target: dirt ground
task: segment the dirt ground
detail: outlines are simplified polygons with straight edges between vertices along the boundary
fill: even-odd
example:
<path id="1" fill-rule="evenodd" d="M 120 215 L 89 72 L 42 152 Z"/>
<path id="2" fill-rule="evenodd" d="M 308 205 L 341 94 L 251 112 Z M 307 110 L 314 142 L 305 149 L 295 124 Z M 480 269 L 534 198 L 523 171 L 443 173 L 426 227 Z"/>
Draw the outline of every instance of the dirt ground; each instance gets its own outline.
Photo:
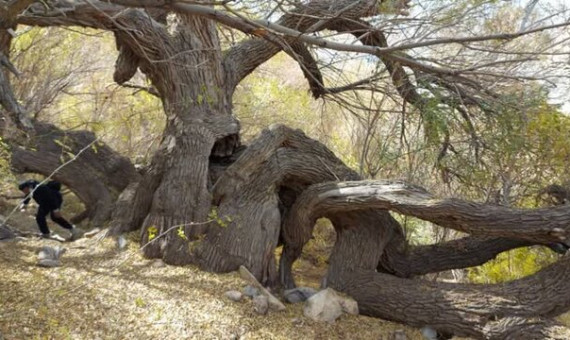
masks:
<path id="1" fill-rule="evenodd" d="M 312 322 L 303 316 L 302 304 L 288 305 L 285 312 L 271 312 L 266 316 L 256 315 L 251 300 L 233 302 L 224 297 L 224 292 L 235 289 L 241 291 L 246 284 L 236 273 L 220 274 L 207 273 L 191 266 L 182 267 L 158 266 L 156 261 L 144 259 L 138 250 L 137 233 L 128 235 L 129 242 L 127 250 L 118 251 L 113 239 L 82 239 L 72 243 L 59 243 L 55 241 L 30 238 L 0 243 L 0 339 L 49 339 L 379 339 L 392 339 L 394 332 L 403 331 L 409 339 L 422 339 L 419 331 L 401 325 L 363 316 L 343 316 L 333 324 Z M 315 263 L 325 265 L 322 253 L 302 259 L 296 267 L 297 274 L 303 277 L 300 283 L 317 287 L 320 275 L 324 272 L 323 267 L 315 268 Z M 36 266 L 38 251 L 45 245 L 66 247 L 67 251 L 62 258 L 62 267 L 48 269 Z M 22 222 L 18 229 L 32 231 L 35 227 L 32 215 L 17 212 L 12 219 Z M 324 241 L 317 239 L 315 248 Z M 53 229 L 66 236 L 62 229 Z"/>

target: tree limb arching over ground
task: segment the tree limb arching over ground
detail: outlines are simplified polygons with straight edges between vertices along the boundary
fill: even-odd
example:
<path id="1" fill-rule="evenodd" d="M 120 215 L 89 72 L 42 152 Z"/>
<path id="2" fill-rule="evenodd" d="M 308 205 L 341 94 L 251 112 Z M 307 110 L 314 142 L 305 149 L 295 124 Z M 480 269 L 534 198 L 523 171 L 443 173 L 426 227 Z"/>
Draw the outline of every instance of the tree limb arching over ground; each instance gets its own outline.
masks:
<path id="1" fill-rule="evenodd" d="M 138 70 L 145 74 L 161 99 L 167 121 L 160 146 L 145 174 L 137 176 L 132 165 L 109 149 L 101 153 L 86 154 L 77 165 L 104 164 L 109 166 L 91 166 L 87 172 L 100 190 L 95 193 L 84 192 L 71 172 L 62 172 L 59 177 L 90 206 L 94 196 L 104 196 L 104 208 L 91 216 L 99 225 L 111 215 L 112 234 L 141 229 L 143 244 L 150 239 L 149 230 L 163 231 L 181 224 L 185 239 L 173 233 L 145 248 L 145 256 L 164 259 L 168 264 L 196 264 L 207 270 L 227 273 L 245 264 L 263 284 L 292 286 L 291 266 L 308 240 L 317 217 L 329 217 L 338 235 L 325 283 L 355 297 L 364 313 L 417 326 L 425 326 L 479 338 L 567 338 L 570 331 L 549 319 L 570 309 L 567 293 L 567 258 L 528 278 L 501 285 L 482 286 L 426 283 L 408 277 L 484 263 L 502 251 L 533 244 L 566 241 L 570 216 L 568 206 L 522 211 L 456 200 L 437 200 L 421 189 L 398 182 L 360 182 L 360 176 L 344 164 L 322 144 L 284 126 L 274 126 L 266 130 L 244 150 L 240 143 L 240 124 L 232 115 L 232 99 L 236 86 L 256 68 L 282 50 L 299 62 L 315 97 L 332 96 L 338 91 L 327 88 L 312 47 L 372 55 L 382 61 L 400 98 L 427 116 L 434 99 L 457 114 L 473 141 L 477 139 L 471 107 L 481 113 L 493 111 L 487 103 L 498 96 L 485 85 L 510 75 L 495 73 L 493 65 L 514 62 L 497 60 L 487 65 L 455 64 L 446 66 L 413 56 L 414 49 L 436 45 L 457 44 L 465 46 L 487 40 L 507 41 L 546 30 L 553 30 L 570 25 L 568 21 L 497 35 L 443 39 L 390 46 L 382 26 L 370 23 L 406 9 L 404 1 L 347 1 L 316 0 L 288 6 L 278 21 L 254 20 L 239 15 L 227 2 L 217 3 L 177 1 L 73 1 L 46 3 L 18 0 L 7 3 L 0 15 L 1 66 L 14 72 L 9 63 L 10 32 L 15 25 L 89 27 L 114 32 L 119 53 L 113 79 L 120 84 L 129 81 Z M 47 127 L 34 120 L 32 129 L 11 90 L 5 71 L 0 77 L 2 113 L 6 122 L 2 134 L 14 145 L 14 162 L 21 170 L 48 174 L 60 150 L 46 150 L 40 164 L 35 164 L 22 147 L 28 136 L 40 135 Z M 408 247 L 399 224 L 388 214 L 388 209 L 471 234 L 463 239 L 432 246 Z M 252 36 L 222 53 L 217 28 L 218 23 Z M 359 43 L 344 43 L 318 36 L 323 30 L 352 35 Z M 179 21 L 176 32 L 169 32 L 164 13 L 176 13 Z M 285 246 L 278 273 L 274 253 L 281 234 Z M 208 225 L 188 226 L 189 222 L 205 222 L 215 205 L 218 219 Z M 75 143 L 94 137 L 78 131 L 69 133 Z M 449 134 L 444 132 L 442 151 L 450 149 Z M 111 213 L 108 206 L 118 197 L 116 209 Z M 130 180 L 115 182 L 118 174 Z"/>

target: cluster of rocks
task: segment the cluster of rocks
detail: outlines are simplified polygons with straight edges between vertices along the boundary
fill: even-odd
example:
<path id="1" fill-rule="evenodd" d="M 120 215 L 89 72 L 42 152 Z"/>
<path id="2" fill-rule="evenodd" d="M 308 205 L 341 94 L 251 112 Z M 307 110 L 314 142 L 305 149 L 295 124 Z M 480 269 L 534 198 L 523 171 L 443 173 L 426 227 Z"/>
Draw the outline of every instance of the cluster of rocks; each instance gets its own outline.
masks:
<path id="1" fill-rule="evenodd" d="M 251 298 L 253 301 L 253 310 L 257 313 L 263 315 L 267 314 L 270 308 L 269 303 L 269 298 L 265 295 L 261 294 L 258 289 L 250 285 L 249 285 L 244 288 L 243 292 L 232 290 L 225 293 L 225 297 L 233 301 L 239 302 L 245 298 Z"/>
<path id="2" fill-rule="evenodd" d="M 325 289 L 320 292 L 312 288 L 306 287 L 298 287 L 298 288 L 287 290 L 283 292 L 283 299 L 289 303 L 305 303 L 304 310 L 304 315 L 309 318 L 316 321 L 332 323 L 344 313 L 355 315 L 359 314 L 357 302 L 351 298 L 340 293 L 330 288 Z M 249 283 L 242 292 L 235 290 L 228 291 L 223 295 L 230 300 L 238 302 L 244 299 L 245 297 L 253 299 L 253 310 L 257 313 L 263 315 L 267 314 L 269 310 L 274 310 L 278 311 L 286 309 L 285 305 L 257 281 L 255 277 L 243 266 L 239 270 L 240 276 Z"/>

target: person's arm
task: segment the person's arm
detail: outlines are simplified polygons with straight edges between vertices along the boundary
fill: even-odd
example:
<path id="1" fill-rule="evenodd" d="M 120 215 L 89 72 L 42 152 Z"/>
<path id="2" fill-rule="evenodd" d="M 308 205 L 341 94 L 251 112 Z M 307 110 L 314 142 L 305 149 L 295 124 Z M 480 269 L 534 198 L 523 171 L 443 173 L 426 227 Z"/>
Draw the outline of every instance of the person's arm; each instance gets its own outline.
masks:
<path id="1" fill-rule="evenodd" d="M 31 195 L 28 195 L 22 202 L 20 205 L 20 209 L 21 211 L 25 211 L 32 197 Z"/>

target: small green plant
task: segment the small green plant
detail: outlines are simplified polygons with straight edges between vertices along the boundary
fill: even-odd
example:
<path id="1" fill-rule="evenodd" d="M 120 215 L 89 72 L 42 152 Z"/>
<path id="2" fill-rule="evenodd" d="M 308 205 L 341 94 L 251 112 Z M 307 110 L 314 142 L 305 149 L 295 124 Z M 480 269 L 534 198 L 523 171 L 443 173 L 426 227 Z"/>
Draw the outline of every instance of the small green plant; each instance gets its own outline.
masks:
<path id="1" fill-rule="evenodd" d="M 185 234 L 184 229 L 183 227 L 179 227 L 177 230 L 177 235 L 181 238 L 185 240 L 188 240 L 187 236 Z"/>
<path id="2" fill-rule="evenodd" d="M 220 217 L 219 214 L 217 207 L 213 207 L 209 213 L 208 216 L 209 219 L 214 221 L 220 226 L 226 228 L 233 220 L 230 216 L 226 216 Z"/>
<path id="3" fill-rule="evenodd" d="M 136 298 L 135 299 L 135 303 L 136 307 L 141 308 L 143 308 L 147 306 L 147 304 L 142 297 L 138 297 Z"/>
<path id="4" fill-rule="evenodd" d="M 154 226 L 150 226 L 147 228 L 148 236 L 148 241 L 152 241 L 153 239 L 157 237 L 158 233 L 158 229 L 153 225 Z"/>

